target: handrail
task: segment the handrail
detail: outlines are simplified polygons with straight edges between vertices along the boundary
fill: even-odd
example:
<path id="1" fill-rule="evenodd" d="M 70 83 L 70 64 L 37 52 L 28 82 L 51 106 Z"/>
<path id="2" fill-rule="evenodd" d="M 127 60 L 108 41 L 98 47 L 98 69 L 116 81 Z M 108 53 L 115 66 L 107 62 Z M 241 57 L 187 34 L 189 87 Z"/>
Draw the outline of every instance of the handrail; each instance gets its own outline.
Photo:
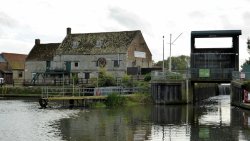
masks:
<path id="1" fill-rule="evenodd" d="M 96 95 L 94 96 L 103 95 L 108 95 L 112 93 L 125 94 L 132 94 L 130 93 L 145 91 L 144 89 L 135 87 L 133 88 L 114 87 L 107 87 L 89 88 L 82 88 L 78 87 L 74 88 L 70 88 L 54 87 L 45 87 L 42 90 L 42 94 L 40 95 L 44 98 L 46 98 L 56 96 L 62 97 L 63 96 L 83 96 Z"/>

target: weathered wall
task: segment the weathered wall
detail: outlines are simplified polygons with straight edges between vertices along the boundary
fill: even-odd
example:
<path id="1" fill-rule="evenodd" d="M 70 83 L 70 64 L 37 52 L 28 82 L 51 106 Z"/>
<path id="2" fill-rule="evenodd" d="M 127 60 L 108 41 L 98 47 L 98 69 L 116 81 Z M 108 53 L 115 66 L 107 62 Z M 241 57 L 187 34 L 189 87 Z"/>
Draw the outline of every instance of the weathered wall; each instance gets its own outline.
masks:
<path id="1" fill-rule="evenodd" d="M 24 79 L 24 71 L 22 70 L 12 70 L 13 76 L 13 78 L 14 84 L 18 85 L 22 85 L 22 83 Z"/>
<path id="2" fill-rule="evenodd" d="M 56 55 L 54 58 L 54 60 L 51 65 L 52 65 L 52 68 L 62 69 L 66 70 L 66 66 L 65 63 L 66 61 L 70 61 L 71 63 L 71 73 L 79 73 L 78 76 L 80 78 L 84 78 L 84 74 L 86 73 L 90 73 L 90 76 L 96 76 L 97 73 L 95 72 L 99 71 L 99 67 L 95 64 L 98 64 L 96 63 L 99 58 L 105 58 L 106 60 L 106 65 L 105 67 L 108 72 L 113 74 L 114 77 L 119 77 L 126 73 L 126 54 L 107 54 L 103 55 Z M 114 61 L 119 59 L 120 61 L 120 65 L 119 67 L 115 67 L 114 65 Z M 75 63 L 78 63 L 78 66 L 76 67 L 75 68 Z"/>
<path id="3" fill-rule="evenodd" d="M 26 61 L 25 64 L 25 69 L 24 76 L 25 80 L 31 80 L 32 78 L 32 73 L 37 72 L 45 72 L 46 68 L 46 61 Z"/>
<path id="4" fill-rule="evenodd" d="M 190 86 L 190 82 L 186 82 L 185 80 L 180 80 L 178 81 L 158 81 L 151 82 L 151 92 L 153 99 L 156 104 L 170 104 L 187 103 L 192 103 L 193 98 L 192 89 Z M 188 89 L 187 87 L 188 85 Z"/>
<path id="5" fill-rule="evenodd" d="M 141 68 L 145 68 L 152 67 L 152 55 L 142 35 L 143 34 L 138 34 L 134 39 L 130 45 L 128 49 L 128 61 L 127 66 L 130 67 L 135 67 L 140 66 Z M 137 57 L 134 56 L 134 52 L 136 51 L 145 52 L 146 55 L 145 58 Z"/>

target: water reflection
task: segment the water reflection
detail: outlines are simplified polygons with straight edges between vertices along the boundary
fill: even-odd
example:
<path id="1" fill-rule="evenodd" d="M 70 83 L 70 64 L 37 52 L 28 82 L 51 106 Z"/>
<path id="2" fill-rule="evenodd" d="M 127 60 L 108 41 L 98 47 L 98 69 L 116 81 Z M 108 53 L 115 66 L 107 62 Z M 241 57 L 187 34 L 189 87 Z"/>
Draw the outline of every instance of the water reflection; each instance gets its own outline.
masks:
<path id="1" fill-rule="evenodd" d="M 0 100 L 0 136 L 0 140 L 7 141 L 33 141 L 40 140 L 53 141 L 62 140 L 61 133 L 58 127 L 58 120 L 62 118 L 69 118 L 79 111 L 75 110 L 58 110 L 52 109 L 48 110 L 40 109 L 39 108 L 38 102 L 30 102 L 19 100 Z"/>
<path id="2" fill-rule="evenodd" d="M 144 106 L 144 105 L 132 107 L 111 109 L 82 109 L 84 110 L 76 109 L 71 110 L 67 109 L 38 109 L 39 107 L 38 102 L 26 102 L 19 100 L 0 100 L 0 119 L 1 123 L 0 130 L 0 140 L 62 140 L 85 141 L 100 140 L 117 141 L 146 140 L 150 141 L 177 140 L 240 140 L 250 140 L 250 111 L 235 107 L 230 106 L 230 96 L 223 95 L 225 96 L 217 96 L 206 100 L 197 105 L 158 105 L 156 106 L 152 105 Z"/>
<path id="3" fill-rule="evenodd" d="M 81 111 L 75 119 L 65 119 L 61 120 L 60 125 L 62 134 L 64 139 L 69 140 L 127 140 L 160 140 L 158 141 L 167 140 L 250 140 L 250 111 L 245 110 L 233 107 L 230 106 L 229 96 L 223 95 L 225 96 L 217 96 L 206 100 L 199 104 L 194 106 L 190 105 L 174 105 L 140 106 L 117 109 L 107 109 L 85 110 Z"/>
<path id="4" fill-rule="evenodd" d="M 189 140 L 190 136 L 190 127 L 191 129 L 190 123 L 192 122 L 193 118 L 193 109 L 191 105 L 164 105 L 158 105 L 153 107 L 152 114 L 152 121 L 154 124 L 152 125 L 152 129 L 151 138 L 155 140 Z"/>

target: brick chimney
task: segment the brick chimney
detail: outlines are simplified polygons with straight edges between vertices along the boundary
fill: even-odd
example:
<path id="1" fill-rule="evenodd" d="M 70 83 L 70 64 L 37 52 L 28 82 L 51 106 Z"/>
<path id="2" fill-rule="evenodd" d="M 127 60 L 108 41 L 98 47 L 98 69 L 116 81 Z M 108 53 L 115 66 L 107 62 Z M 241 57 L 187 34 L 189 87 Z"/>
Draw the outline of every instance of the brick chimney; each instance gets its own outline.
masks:
<path id="1" fill-rule="evenodd" d="M 71 33 L 71 28 L 69 26 L 67 29 L 67 35 L 70 35 Z"/>
<path id="2" fill-rule="evenodd" d="M 40 39 L 35 39 L 35 45 L 39 45 L 40 43 Z"/>

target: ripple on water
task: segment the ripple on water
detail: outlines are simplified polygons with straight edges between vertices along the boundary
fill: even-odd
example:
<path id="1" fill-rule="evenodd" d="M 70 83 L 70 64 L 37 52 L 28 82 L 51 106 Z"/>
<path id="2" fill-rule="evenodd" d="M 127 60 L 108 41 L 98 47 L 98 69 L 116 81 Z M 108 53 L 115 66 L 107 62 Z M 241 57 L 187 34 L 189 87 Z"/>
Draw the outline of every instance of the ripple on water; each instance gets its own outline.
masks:
<path id="1" fill-rule="evenodd" d="M 73 116 L 76 116 L 79 110 L 58 109 L 39 109 L 38 102 L 26 102 L 19 100 L 0 100 L 0 119 L 1 123 L 0 130 L 0 140 L 16 140 L 20 141 L 39 140 L 53 141 L 62 140 L 61 134 L 59 129 L 57 128 L 58 124 L 57 123 L 60 119 L 65 118 L 69 118 Z"/>

